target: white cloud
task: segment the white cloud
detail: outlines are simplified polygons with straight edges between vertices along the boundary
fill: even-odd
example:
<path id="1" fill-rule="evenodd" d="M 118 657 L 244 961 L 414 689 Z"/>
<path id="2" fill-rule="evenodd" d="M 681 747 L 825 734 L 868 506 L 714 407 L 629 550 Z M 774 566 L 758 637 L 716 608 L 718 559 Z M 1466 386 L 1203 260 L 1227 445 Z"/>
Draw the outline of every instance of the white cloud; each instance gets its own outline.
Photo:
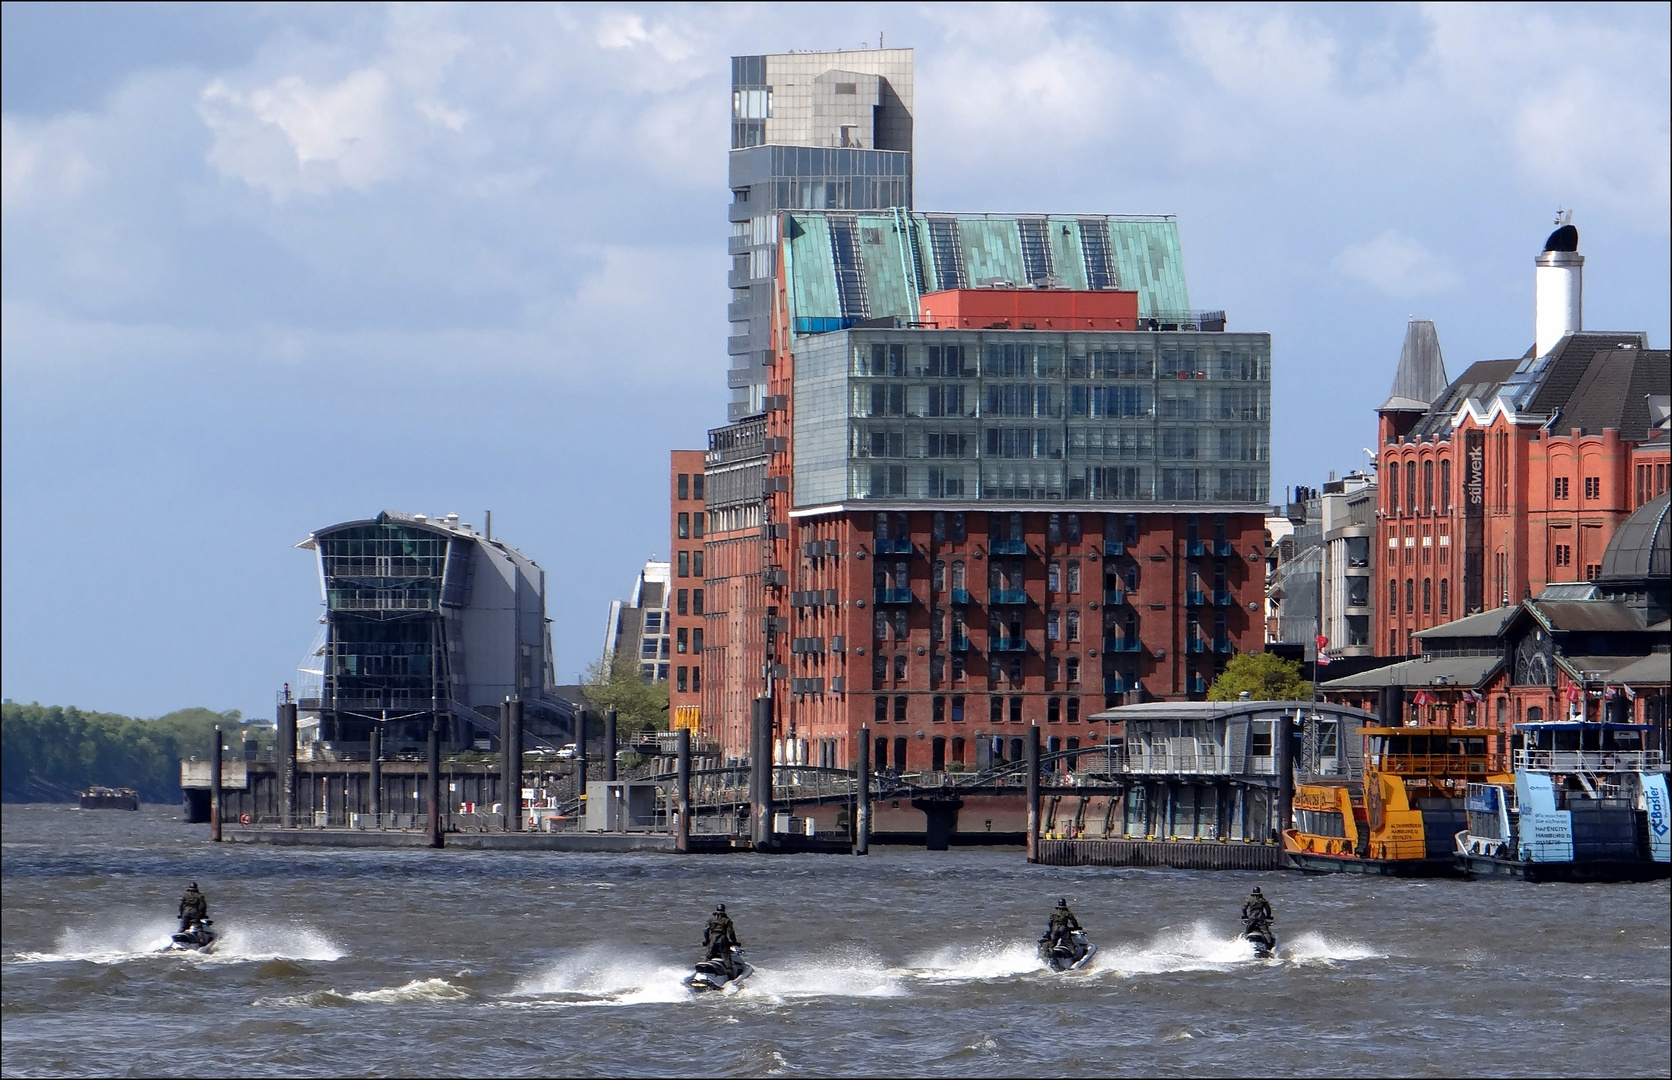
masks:
<path id="1" fill-rule="evenodd" d="M 1461 278 L 1440 259 L 1419 242 L 1390 228 L 1370 240 L 1350 245 L 1338 254 L 1333 263 L 1334 268 L 1341 276 L 1362 282 L 1392 297 L 1407 297 L 1445 292 L 1460 284 Z"/>

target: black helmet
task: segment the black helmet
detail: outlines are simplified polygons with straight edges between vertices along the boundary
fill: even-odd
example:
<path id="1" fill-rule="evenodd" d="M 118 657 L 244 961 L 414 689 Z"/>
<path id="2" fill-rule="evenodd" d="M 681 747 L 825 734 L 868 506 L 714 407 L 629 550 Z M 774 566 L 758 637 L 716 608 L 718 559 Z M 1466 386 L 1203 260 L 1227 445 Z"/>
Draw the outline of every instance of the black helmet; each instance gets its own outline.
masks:
<path id="1" fill-rule="evenodd" d="M 726 909 L 724 903 L 718 903 L 715 909 L 717 913 L 723 913 Z"/>
<path id="2" fill-rule="evenodd" d="M 1057 906 L 1066 908 L 1068 906 L 1065 898 L 1061 899 L 1060 898 Z"/>
<path id="3" fill-rule="evenodd" d="M 1251 895 L 1261 895 L 1261 890 L 1258 886 L 1254 886 L 1252 890 Z"/>
<path id="4" fill-rule="evenodd" d="M 188 885 L 189 890 L 198 890 L 198 884 L 194 881 Z"/>

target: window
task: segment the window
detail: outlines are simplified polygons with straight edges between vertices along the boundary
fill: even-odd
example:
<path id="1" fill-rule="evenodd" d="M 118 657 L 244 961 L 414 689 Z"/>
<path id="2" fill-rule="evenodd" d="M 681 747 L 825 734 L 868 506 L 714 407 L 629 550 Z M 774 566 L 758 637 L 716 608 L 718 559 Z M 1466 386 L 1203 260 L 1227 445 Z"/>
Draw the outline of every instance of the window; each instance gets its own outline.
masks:
<path id="1" fill-rule="evenodd" d="M 1408 577 L 1405 582 L 1405 612 L 1408 614 L 1414 614 L 1414 598 L 1415 592 L 1414 579 Z"/>
<path id="2" fill-rule="evenodd" d="M 1443 578 L 1440 581 L 1439 592 L 1439 614 L 1444 615 L 1449 614 L 1449 579 Z"/>
<path id="3" fill-rule="evenodd" d="M 932 720 L 937 723 L 945 721 L 945 710 L 946 700 L 944 696 L 936 695 L 932 699 Z"/>
<path id="4" fill-rule="evenodd" d="M 999 723 L 1003 721 L 1003 698 L 995 696 L 990 699 L 990 722 L 995 723 Z"/>
<path id="5" fill-rule="evenodd" d="M 1440 504 L 1439 508 L 1442 513 L 1449 513 L 1451 505 L 1451 462 L 1449 458 L 1440 460 L 1440 475 L 1439 494 Z"/>
<path id="6" fill-rule="evenodd" d="M 879 653 L 873 656 L 873 680 L 880 683 L 887 679 L 889 668 L 887 657 Z"/>
<path id="7" fill-rule="evenodd" d="M 1061 699 L 1057 697 L 1050 697 L 1047 701 L 1047 723 L 1050 724 L 1058 723 L 1061 718 Z"/>
<path id="8" fill-rule="evenodd" d="M 894 705 L 893 710 L 895 723 L 902 723 L 906 722 L 907 716 L 907 696 L 901 695 L 893 698 Z"/>
<path id="9" fill-rule="evenodd" d="M 691 691 L 695 693 L 700 693 L 702 689 L 702 668 L 698 666 L 691 667 Z"/>
<path id="10" fill-rule="evenodd" d="M 1054 684 L 1059 679 L 1060 659 L 1055 656 L 1046 657 L 1045 663 L 1046 681 Z"/>
<path id="11" fill-rule="evenodd" d="M 1596 581 L 1600 574 L 1600 564 L 1587 564 L 1585 568 L 1585 581 Z"/>
<path id="12" fill-rule="evenodd" d="M 1080 680 L 1080 659 L 1077 657 L 1068 657 L 1065 666 L 1067 678 L 1067 682 L 1072 686 L 1077 684 Z"/>
<path id="13" fill-rule="evenodd" d="M 894 677 L 896 681 L 902 681 L 906 679 L 907 675 L 907 665 L 908 659 L 906 655 L 902 654 L 894 657 Z"/>
<path id="14" fill-rule="evenodd" d="M 680 577 L 690 577 L 690 553 L 686 551 L 681 551 L 677 553 L 677 575 Z"/>
<path id="15" fill-rule="evenodd" d="M 1399 513 L 1399 470 L 1397 462 L 1390 462 L 1388 473 L 1389 480 L 1388 487 L 1388 511 L 1390 515 L 1395 516 Z"/>
<path id="16" fill-rule="evenodd" d="M 949 535 L 952 542 L 959 543 L 964 542 L 966 538 L 965 516 L 962 512 L 952 514 L 951 518 Z"/>
<path id="17" fill-rule="evenodd" d="M 679 589 L 676 594 L 676 610 L 678 615 L 687 615 L 689 604 L 689 591 L 685 589 Z"/>
<path id="18" fill-rule="evenodd" d="M 676 669 L 676 689 L 680 692 L 687 692 L 688 688 L 688 667 L 679 665 Z"/>
<path id="19" fill-rule="evenodd" d="M 1046 636 L 1048 641 L 1060 641 L 1061 619 L 1061 613 L 1053 610 L 1047 613 L 1047 619 Z"/>
<path id="20" fill-rule="evenodd" d="M 704 552 L 700 549 L 692 552 L 692 576 L 699 577 L 704 577 Z"/>
<path id="21" fill-rule="evenodd" d="M 1079 514 L 1070 514 L 1066 516 L 1067 534 L 1067 539 L 1070 544 L 1077 544 L 1082 540 L 1081 521 Z"/>
<path id="22" fill-rule="evenodd" d="M 1062 528 L 1061 513 L 1050 513 L 1047 518 L 1047 542 L 1054 544 L 1062 543 Z"/>
<path id="23" fill-rule="evenodd" d="M 681 627 L 676 630 L 676 651 L 681 654 L 688 653 L 688 629 Z"/>
<path id="24" fill-rule="evenodd" d="M 690 539 L 690 513 L 682 512 L 677 515 L 677 539 Z"/>
<path id="25" fill-rule="evenodd" d="M 1554 498 L 1558 500 L 1566 500 L 1569 496 L 1569 477 L 1557 477 L 1554 481 Z"/>
<path id="26" fill-rule="evenodd" d="M 1074 594 L 1081 591 L 1081 566 L 1079 560 L 1070 560 L 1067 565 L 1067 592 Z M 1077 520 L 1077 516 L 1073 516 L 1073 520 Z"/>
<path id="27" fill-rule="evenodd" d="M 702 512 L 697 512 L 692 515 L 692 537 L 701 539 L 704 534 L 704 524 L 705 514 Z"/>
<path id="28" fill-rule="evenodd" d="M 1398 611 L 1398 584 L 1396 579 L 1390 579 L 1388 583 L 1388 588 L 1387 610 L 1390 616 Z"/>
<path id="29" fill-rule="evenodd" d="M 1417 511 L 1418 495 L 1416 481 L 1416 462 L 1406 462 L 1405 467 L 1405 480 L 1407 500 L 1407 509 L 1409 514 L 1414 516 Z"/>
<path id="30" fill-rule="evenodd" d="M 1600 477 L 1586 477 L 1584 480 L 1584 497 L 1588 500 L 1600 499 L 1601 495 L 1600 486 Z"/>
<path id="31" fill-rule="evenodd" d="M 699 627 L 692 630 L 692 651 L 697 654 L 701 654 L 703 650 L 704 644 L 703 640 L 704 634 L 703 628 Z"/>
<path id="32" fill-rule="evenodd" d="M 931 587 L 935 592 L 944 591 L 946 587 L 946 564 L 944 560 L 936 560 L 932 565 Z"/>
<path id="33" fill-rule="evenodd" d="M 690 474 L 682 473 L 677 475 L 677 498 L 680 500 L 688 500 L 690 497 Z"/>
<path id="34" fill-rule="evenodd" d="M 1018 696 L 1009 697 L 1009 714 L 1010 722 L 1015 723 L 1022 723 L 1022 705 L 1023 699 Z"/>
<path id="35" fill-rule="evenodd" d="M 698 588 L 693 590 L 692 597 L 692 615 L 701 615 L 705 614 L 704 589 Z"/>
<path id="36" fill-rule="evenodd" d="M 935 541 L 946 541 L 946 514 L 943 512 L 934 512 L 932 519 L 932 536 Z"/>
<path id="37" fill-rule="evenodd" d="M 955 590 L 966 589 L 966 568 L 963 560 L 955 560 L 952 564 L 951 581 L 951 588 Z"/>
<path id="38" fill-rule="evenodd" d="M 1431 613 L 1432 589 L 1432 579 L 1428 578 L 1424 578 L 1422 584 L 1422 610 L 1425 615 Z"/>
<path id="39" fill-rule="evenodd" d="M 953 723 L 962 723 L 965 718 L 964 710 L 965 706 L 965 698 L 961 695 L 954 695 L 952 698 L 952 714 L 951 718 Z"/>
<path id="40" fill-rule="evenodd" d="M 901 608 L 894 613 L 894 636 L 897 641 L 906 641 L 909 636 L 909 612 Z"/>
<path id="41" fill-rule="evenodd" d="M 1079 610 L 1070 610 L 1066 617 L 1067 638 L 1068 642 L 1077 642 L 1081 640 L 1081 619 Z"/>
<path id="42" fill-rule="evenodd" d="M 1070 697 L 1066 702 L 1067 719 L 1069 723 L 1078 723 L 1080 716 L 1080 702 L 1078 698 Z"/>
<path id="43" fill-rule="evenodd" d="M 1423 462 L 1424 505 L 1428 513 L 1432 514 L 1435 510 L 1434 469 L 1434 463 L 1431 459 Z"/>
<path id="44" fill-rule="evenodd" d="M 1047 567 L 1047 579 L 1046 588 L 1048 592 L 1057 592 L 1061 590 L 1061 564 L 1052 560 Z"/>
<path id="45" fill-rule="evenodd" d="M 885 723 L 888 718 L 888 698 L 885 696 L 879 696 L 875 698 L 874 709 L 874 719 L 875 723 L 880 724 Z"/>
<path id="46" fill-rule="evenodd" d="M 704 474 L 692 474 L 692 497 L 696 500 L 704 500 Z"/>
<path id="47" fill-rule="evenodd" d="M 1572 565 L 1572 550 L 1570 544 L 1555 544 L 1554 549 L 1554 566 L 1559 567 L 1567 567 Z"/>

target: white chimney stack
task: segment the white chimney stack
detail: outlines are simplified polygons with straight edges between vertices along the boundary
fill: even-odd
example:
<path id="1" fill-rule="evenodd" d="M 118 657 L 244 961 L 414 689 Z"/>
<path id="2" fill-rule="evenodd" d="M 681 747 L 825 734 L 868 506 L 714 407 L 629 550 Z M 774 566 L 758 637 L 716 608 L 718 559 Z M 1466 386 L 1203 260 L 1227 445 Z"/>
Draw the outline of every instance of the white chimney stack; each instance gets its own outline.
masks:
<path id="1" fill-rule="evenodd" d="M 1571 212 L 1563 212 L 1558 221 L 1559 226 L 1548 238 L 1544 249 L 1535 260 L 1535 355 L 1540 358 L 1549 354 L 1564 337 L 1582 329 L 1582 271 L 1584 260 L 1577 252 L 1578 232 L 1570 223 Z"/>

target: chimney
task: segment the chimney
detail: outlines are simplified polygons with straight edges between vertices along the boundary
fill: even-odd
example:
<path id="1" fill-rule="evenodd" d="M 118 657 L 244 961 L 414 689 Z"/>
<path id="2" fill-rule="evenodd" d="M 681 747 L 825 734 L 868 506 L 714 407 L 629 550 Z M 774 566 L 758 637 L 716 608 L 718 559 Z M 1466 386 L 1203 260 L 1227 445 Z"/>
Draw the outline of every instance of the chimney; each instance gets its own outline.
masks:
<path id="1" fill-rule="evenodd" d="M 1577 253 L 1578 231 L 1569 222 L 1571 210 L 1558 217 L 1559 226 L 1548 238 L 1544 248 L 1535 261 L 1535 355 L 1540 358 L 1549 354 L 1564 337 L 1582 329 L 1582 270 L 1584 259 Z"/>

